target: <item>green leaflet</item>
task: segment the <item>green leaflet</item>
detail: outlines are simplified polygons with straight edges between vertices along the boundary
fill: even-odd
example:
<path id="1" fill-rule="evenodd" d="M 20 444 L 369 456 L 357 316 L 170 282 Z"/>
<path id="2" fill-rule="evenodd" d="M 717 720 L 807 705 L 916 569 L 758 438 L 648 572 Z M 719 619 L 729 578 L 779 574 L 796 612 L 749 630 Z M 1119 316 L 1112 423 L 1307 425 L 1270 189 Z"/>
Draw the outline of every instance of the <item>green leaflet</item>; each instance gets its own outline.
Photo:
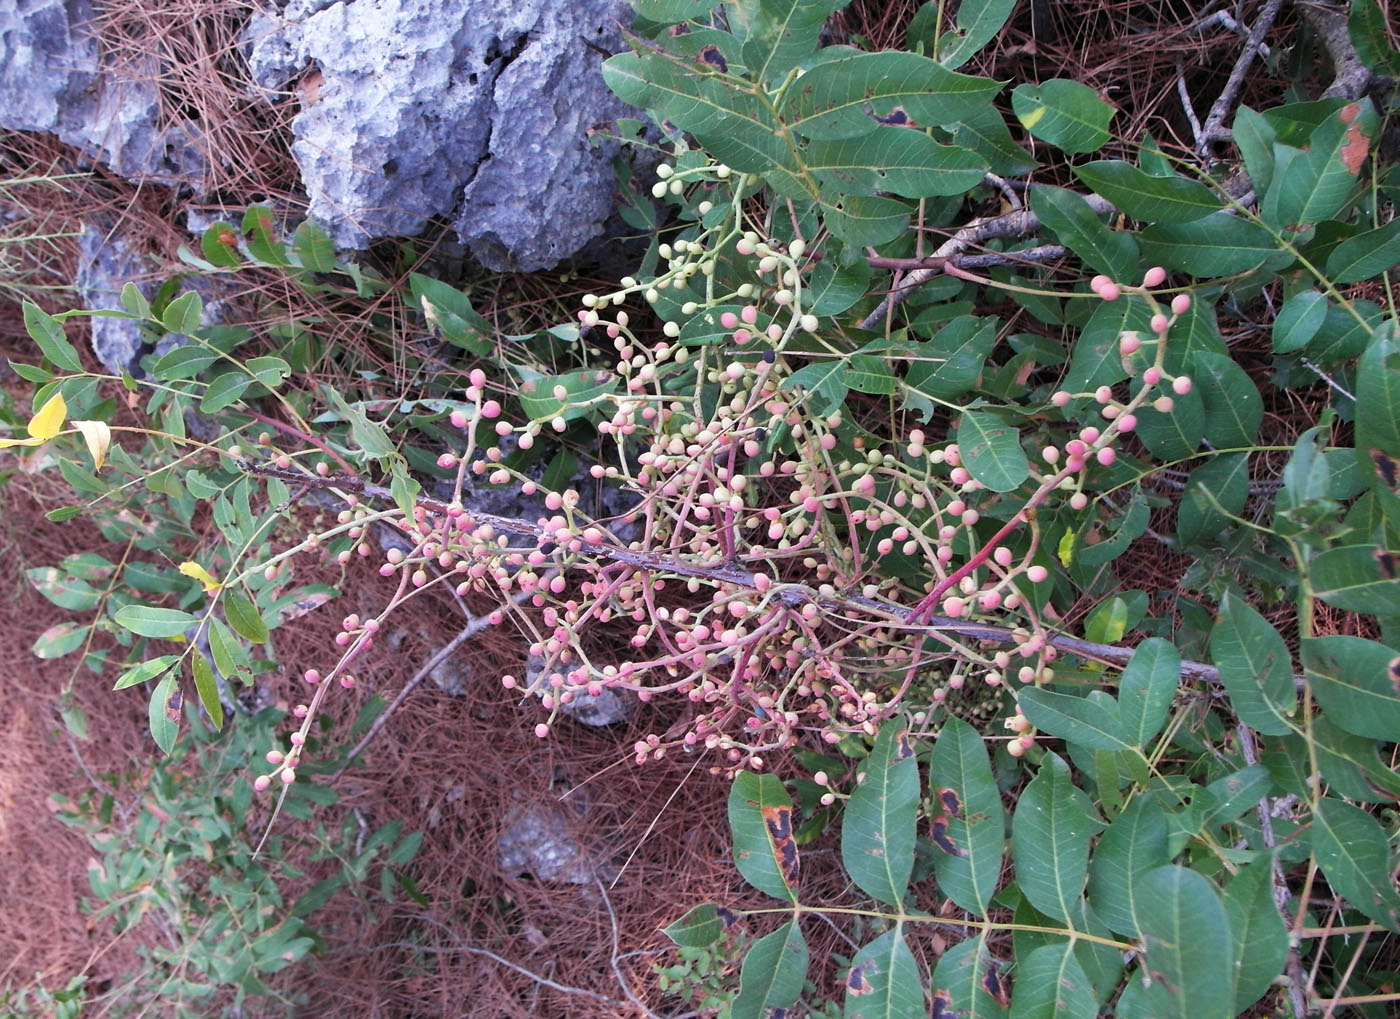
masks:
<path id="1" fill-rule="evenodd" d="M 1385 833 L 1376 819 L 1361 809 L 1329 797 L 1320 800 L 1313 815 L 1312 843 L 1314 854 L 1328 881 L 1336 892 L 1371 919 L 1392 931 L 1400 933 L 1400 897 L 1391 881 L 1395 863 Z"/>
<path id="2" fill-rule="evenodd" d="M 1227 595 L 1222 599 L 1216 625 L 1210 639 L 1211 656 L 1219 670 L 1221 681 L 1230 695 L 1232 705 L 1242 721 L 1264 734 L 1282 735 L 1292 730 L 1288 718 L 1296 705 L 1291 658 L 1281 637 L 1259 613 L 1233 595 Z"/>
<path id="3" fill-rule="evenodd" d="M 985 917 L 1000 875 L 1005 841 L 1005 813 L 982 737 L 965 721 L 951 717 L 943 726 L 934 745 L 929 764 L 930 791 L 939 812 L 931 819 L 935 872 L 940 890 L 958 905 L 979 917 Z M 950 790 L 955 799 L 946 796 Z"/>
<path id="4" fill-rule="evenodd" d="M 1134 919 L 1147 949 L 1143 963 L 1155 977 L 1142 993 L 1143 1001 L 1152 1011 L 1120 1010 L 1121 1015 L 1152 1015 L 1167 1019 L 1195 1019 L 1207 1015 L 1230 1015 L 1235 995 L 1233 960 L 1237 953 L 1226 913 L 1215 887 L 1197 872 L 1176 866 L 1162 866 L 1137 876 L 1135 883 Z"/>
<path id="5" fill-rule="evenodd" d="M 1055 79 L 1036 85 L 1022 84 L 1012 92 L 1012 107 L 1022 126 L 1037 138 L 1054 145 L 1068 153 L 1087 153 L 1097 150 L 1111 138 L 1108 128 L 1115 111 L 1090 87 L 1075 81 Z"/>
<path id="6" fill-rule="evenodd" d="M 1131 937 L 1139 937 L 1135 882 L 1138 876 L 1169 861 L 1166 819 L 1159 804 L 1150 796 L 1137 796 L 1100 837 L 1094 851 L 1087 891 L 1089 900 L 1098 916 L 1115 931 Z"/>
<path id="7" fill-rule="evenodd" d="M 750 884 L 773 897 L 793 902 L 798 901 L 790 883 L 797 873 L 798 864 L 797 847 L 793 837 L 791 801 L 778 778 L 770 774 L 759 775 L 741 770 L 735 777 L 728 800 L 728 815 L 734 842 L 734 859 L 739 871 Z"/>
<path id="8" fill-rule="evenodd" d="M 1012 1019 L 1076 1019 L 1097 1014 L 1098 1005 L 1091 982 L 1078 961 L 1068 941 L 1040 946 L 1018 963 L 1011 1014 Z"/>
<path id="9" fill-rule="evenodd" d="M 1117 160 L 1101 160 L 1074 167 L 1074 174 L 1090 189 L 1113 204 L 1118 210 L 1143 223 L 1179 224 L 1194 221 L 1222 209 L 1221 199 L 1200 182 L 1177 176 L 1163 177 L 1150 175 L 1126 162 Z"/>
<path id="10" fill-rule="evenodd" d="M 1116 279 L 1132 279 L 1139 275 L 1140 256 L 1137 243 L 1130 233 L 1114 230 L 1105 225 L 1083 197 L 1065 189 L 1036 184 L 1031 191 L 1031 207 L 1046 228 L 1090 269 Z"/>
<path id="11" fill-rule="evenodd" d="M 1038 910 L 1067 925 L 1082 894 L 1087 872 L 1090 838 L 1102 825 L 1093 814 L 1093 809 L 1085 793 L 1074 786 L 1067 763 L 1051 752 L 1045 758 L 1035 778 L 1025 788 L 1018 800 L 1012 823 L 1012 852 L 1016 867 L 1016 879 L 1022 893 Z"/>
<path id="12" fill-rule="evenodd" d="M 809 961 L 809 951 L 797 921 L 790 922 L 755 942 L 746 955 L 742 966 L 740 991 L 732 1006 L 733 1019 L 764 1019 L 776 1010 L 789 1008 L 801 993 Z"/>
<path id="13" fill-rule="evenodd" d="M 888 931 L 862 947 L 853 959 L 845 980 L 844 1019 L 923 1019 L 927 1014 L 923 989 L 923 975 L 900 930 L 896 928 Z"/>
<path id="14" fill-rule="evenodd" d="M 994 414 L 968 410 L 962 414 L 957 430 L 957 441 L 962 462 L 970 474 L 993 492 L 1008 492 L 1014 490 L 1029 476 L 1029 462 L 1021 447 L 1019 431 Z"/>
<path id="15" fill-rule="evenodd" d="M 887 51 L 846 56 L 817 65 L 789 92 L 782 112 L 797 133 L 812 139 L 828 140 L 860 137 L 876 131 L 883 124 L 900 123 L 898 129 L 954 124 L 987 108 L 1001 84 L 986 78 L 957 74 L 933 60 L 911 53 Z"/>
<path id="16" fill-rule="evenodd" d="M 1265 857 L 1245 867 L 1231 879 L 1222 896 L 1234 946 L 1235 989 L 1234 1014 L 1242 1014 L 1265 994 L 1274 978 L 1282 972 L 1287 958 L 1289 936 L 1274 898 L 1272 859 Z"/>
<path id="17" fill-rule="evenodd" d="M 1311 690 L 1331 721 L 1346 731 L 1361 736 L 1391 742 L 1400 732 L 1400 657 L 1391 647 L 1357 637 L 1337 635 L 1304 640 L 1302 649 L 1304 663 Z"/>
<path id="18" fill-rule="evenodd" d="M 918 770 L 905 723 L 893 719 L 882 727 L 863 769 L 864 779 L 849 795 L 842 826 L 841 854 L 843 863 L 852 880 L 869 896 L 893 906 L 902 902 L 913 866 L 919 786 Z"/>

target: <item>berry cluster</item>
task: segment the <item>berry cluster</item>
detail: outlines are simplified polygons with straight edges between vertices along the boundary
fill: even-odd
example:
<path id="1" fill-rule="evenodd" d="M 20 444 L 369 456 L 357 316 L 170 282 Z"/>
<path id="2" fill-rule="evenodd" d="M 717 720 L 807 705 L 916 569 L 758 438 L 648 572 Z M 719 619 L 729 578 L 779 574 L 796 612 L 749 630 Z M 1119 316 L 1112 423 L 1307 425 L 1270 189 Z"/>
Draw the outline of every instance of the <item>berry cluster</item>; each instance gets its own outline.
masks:
<path id="1" fill-rule="evenodd" d="M 1142 299 L 1152 303 L 1151 336 L 1122 335 L 1119 348 L 1134 383 L 1087 393 L 1053 392 L 1051 409 L 1094 401 L 1103 422 L 1042 448 L 1030 478 L 1016 493 L 992 493 L 969 471 L 960 448 L 917 429 L 883 442 L 841 411 L 818 414 L 794 375 L 811 355 L 789 349 L 794 336 L 819 332 L 803 286 L 813 255 L 803 240 L 765 241 L 732 218 L 697 224 L 692 237 L 661 248 L 668 268 L 648 284 L 625 278 L 618 292 L 585 296 L 579 322 L 610 337 L 617 358 L 610 372 L 594 372 L 584 400 L 555 385 L 556 413 L 513 422 L 481 370 L 472 373 L 464 404 L 449 417 L 464 439 L 438 463 L 458 473 L 451 501 L 421 500 L 412 515 L 367 512 L 354 496 L 338 522 L 361 555 L 370 519 L 395 521 L 405 539 L 386 553 L 379 572 L 401 581 L 386 613 L 416 591 L 445 582 L 459 595 L 485 591 L 500 604 L 491 621 L 515 617 L 544 667 L 527 683 L 505 675 L 505 689 L 528 688 L 550 715 L 535 728 L 541 738 L 575 698 L 625 690 L 644 701 L 664 692 L 688 698 L 695 707 L 685 723 L 636 742 L 639 763 L 677 747 L 719 750 L 730 766 L 762 767 L 764 754 L 793 745 L 805 733 L 833 743 L 851 730 L 873 734 L 879 721 L 904 707 L 926 722 L 948 693 L 973 678 L 992 687 L 1049 680 L 1057 649 L 1030 593 L 1049 579 L 1052 561 L 1042 553 L 1035 511 L 1053 496 L 1085 510 L 1092 471 L 1111 466 L 1145 402 L 1164 413 L 1191 382 L 1165 372 L 1166 337 L 1191 300 L 1179 293 L 1164 312 L 1152 297 L 1166 273 L 1153 268 L 1138 287 L 1096 277 L 1091 288 L 1101 300 Z M 462 503 L 467 471 L 489 484 L 536 492 L 538 483 L 512 469 L 502 448 L 529 449 L 546 428 L 560 433 L 581 408 L 594 419 L 604 444 L 590 476 L 630 492 L 635 504 L 621 519 L 595 520 L 583 513 L 577 490 L 543 492 L 547 514 L 529 522 L 475 513 Z M 291 780 L 310 720 L 331 682 L 370 646 L 382 617 L 345 620 L 342 658 L 326 678 L 307 673 L 318 688 L 290 749 L 258 783 Z M 663 289 L 686 290 L 698 276 L 704 296 L 684 302 L 656 341 L 639 338 L 625 305 L 634 295 L 656 304 Z M 1035 732 L 1019 712 L 1008 719 L 1013 755 L 1032 747 Z M 673 191 L 677 175 L 663 167 L 661 187 Z M 717 280 L 736 276 L 748 281 L 726 289 Z M 711 178 L 726 181 L 725 167 L 710 167 Z"/>

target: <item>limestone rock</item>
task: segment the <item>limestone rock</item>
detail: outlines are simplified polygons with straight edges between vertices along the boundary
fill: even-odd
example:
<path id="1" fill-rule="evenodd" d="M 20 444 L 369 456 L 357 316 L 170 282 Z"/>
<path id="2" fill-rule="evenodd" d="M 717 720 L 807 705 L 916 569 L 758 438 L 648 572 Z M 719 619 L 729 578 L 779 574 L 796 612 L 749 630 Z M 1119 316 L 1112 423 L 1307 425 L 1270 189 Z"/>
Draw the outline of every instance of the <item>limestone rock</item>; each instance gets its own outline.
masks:
<path id="1" fill-rule="evenodd" d="M 173 183 L 196 181 L 202 176 L 204 161 L 191 142 L 197 128 L 189 123 L 162 129 L 157 86 L 159 67 L 103 67 L 97 40 L 87 26 L 95 14 L 89 0 L 20 0 L 0 5 L 0 129 L 50 132 L 126 177 Z"/>
<path id="2" fill-rule="evenodd" d="M 604 88 L 597 70 L 601 58 L 584 40 L 612 53 L 621 48 L 620 26 L 632 17 L 623 0 L 471 0 L 346 0 L 330 4 L 304 0 L 286 5 L 279 15 L 256 15 L 245 32 L 250 66 L 260 86 L 281 89 L 296 73 L 309 72 L 302 84 L 303 108 L 293 122 L 293 151 L 310 198 L 310 216 L 327 227 L 338 246 L 359 249 L 378 237 L 418 234 L 433 217 L 453 216 L 459 235 L 481 262 L 491 268 L 533 270 L 556 265 L 599 233 L 613 206 L 612 145 L 591 146 L 588 129 L 627 110 Z"/>

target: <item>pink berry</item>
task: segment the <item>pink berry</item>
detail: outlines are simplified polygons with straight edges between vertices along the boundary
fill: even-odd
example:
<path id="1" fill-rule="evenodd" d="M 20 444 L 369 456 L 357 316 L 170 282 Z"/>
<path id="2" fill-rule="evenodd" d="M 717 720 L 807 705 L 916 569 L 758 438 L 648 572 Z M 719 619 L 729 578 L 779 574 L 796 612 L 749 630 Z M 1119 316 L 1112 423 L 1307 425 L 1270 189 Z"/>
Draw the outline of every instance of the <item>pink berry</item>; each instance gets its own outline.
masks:
<path id="1" fill-rule="evenodd" d="M 1033 583 L 1043 583 L 1048 577 L 1048 570 L 1042 565 L 1037 564 L 1029 567 L 1026 574 L 1028 579 Z"/>
<path id="2" fill-rule="evenodd" d="M 1128 433 L 1135 429 L 1137 422 L 1136 415 L 1129 413 L 1120 415 L 1118 422 L 1118 428 L 1121 433 Z"/>
<path id="3" fill-rule="evenodd" d="M 1162 372 L 1160 368 L 1153 366 L 1146 369 L 1143 373 L 1143 380 L 1146 386 L 1153 386 L 1160 382 L 1162 377 Z"/>
<path id="4" fill-rule="evenodd" d="M 1115 450 L 1111 447 L 1106 447 L 1099 450 L 1096 455 L 1099 463 L 1104 466 L 1109 466 L 1115 461 L 1116 457 Z"/>
<path id="5" fill-rule="evenodd" d="M 535 726 L 534 731 L 535 735 L 541 739 L 547 738 L 550 732 L 550 728 L 548 724 L 544 723 L 540 723 Z"/>
<path id="6" fill-rule="evenodd" d="M 1071 401 L 1072 397 L 1070 393 L 1066 391 L 1060 390 L 1051 395 L 1051 403 L 1057 407 L 1064 407 Z"/>
<path id="7" fill-rule="evenodd" d="M 1175 315 L 1181 315 L 1187 312 L 1191 305 L 1191 296 L 1186 293 L 1182 293 L 1175 296 L 1171 303 L 1171 309 Z"/>
<path id="8" fill-rule="evenodd" d="M 1153 316 L 1150 323 L 1150 327 L 1153 332 L 1160 335 L 1164 334 L 1168 331 L 1170 323 L 1167 316 L 1159 313 Z"/>
<path id="9" fill-rule="evenodd" d="M 1147 271 L 1143 279 L 1143 287 L 1150 288 L 1159 286 L 1166 280 L 1166 272 L 1164 268 L 1160 266 L 1154 266 Z"/>
<path id="10" fill-rule="evenodd" d="M 1186 376 L 1179 376 L 1173 382 L 1172 388 L 1175 393 L 1183 396 L 1189 393 L 1192 388 L 1192 380 Z"/>
<path id="11" fill-rule="evenodd" d="M 459 429 L 465 429 L 468 424 L 468 419 L 466 413 L 461 410 L 453 410 L 449 416 L 450 423 L 455 427 Z"/>

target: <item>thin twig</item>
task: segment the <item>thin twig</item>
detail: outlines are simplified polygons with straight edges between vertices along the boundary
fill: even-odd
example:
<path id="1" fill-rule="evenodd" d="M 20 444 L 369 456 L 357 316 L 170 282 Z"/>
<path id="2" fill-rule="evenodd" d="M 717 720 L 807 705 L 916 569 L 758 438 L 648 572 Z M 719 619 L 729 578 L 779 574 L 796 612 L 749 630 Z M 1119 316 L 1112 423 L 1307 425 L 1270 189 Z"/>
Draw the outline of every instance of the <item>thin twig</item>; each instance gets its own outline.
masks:
<path id="1" fill-rule="evenodd" d="M 786 583 L 774 591 L 779 600 L 791 608 L 811 603 L 826 611 L 857 611 L 881 617 L 882 624 L 940 640 L 945 635 L 1000 644 L 1016 644 L 1018 635 L 1012 627 L 935 615 L 924 617 L 917 624 L 907 620 L 907 610 L 897 604 L 853 594 L 828 596 L 804 584 Z M 583 559 L 612 561 L 646 571 L 656 571 L 758 591 L 755 575 L 734 561 L 700 566 L 666 555 L 605 543 L 583 543 L 575 554 Z M 388 490 L 353 477 L 333 476 L 324 478 L 240 460 L 240 468 L 255 475 L 279 477 L 317 487 L 333 488 L 383 500 L 393 497 Z M 1126 666 L 1136 650 L 1131 647 L 1101 644 L 1063 634 L 1047 633 L 1047 646 L 1120 669 Z M 474 526 L 489 525 L 498 533 L 537 543 L 546 538 L 539 524 L 481 513 L 469 514 Z M 1218 668 L 1204 663 L 1182 661 L 1179 674 L 1185 679 L 1210 684 L 1220 683 Z M 448 504 L 421 495 L 417 503 L 431 513 L 447 513 Z"/>
<path id="2" fill-rule="evenodd" d="M 406 941 L 395 941 L 374 946 L 370 951 L 380 951 L 391 948 L 399 948 L 436 955 L 448 955 L 462 953 L 478 955 L 489 959 L 530 979 L 541 985 L 560 992 L 590 998 L 617 1007 L 623 1003 L 596 992 L 559 983 L 527 969 L 486 949 L 460 944 L 450 947 L 433 947 Z"/>
<path id="3" fill-rule="evenodd" d="M 883 256 L 868 256 L 867 263 L 873 268 L 944 271 L 949 266 L 957 268 L 971 269 L 1022 263 L 1038 263 L 1057 260 L 1069 253 L 1062 245 L 1043 245 L 1033 248 L 1001 253 L 991 253 L 945 257 L 900 258 Z"/>
<path id="4" fill-rule="evenodd" d="M 651 1011 L 635 994 L 623 974 L 619 962 L 620 954 L 620 935 L 617 917 L 606 888 L 601 880 L 594 878 L 609 916 L 611 931 L 611 948 L 609 959 L 612 970 L 625 996 L 649 1019 L 661 1019 L 657 1014 Z"/>
<path id="5" fill-rule="evenodd" d="M 1289 947 L 1294 965 L 1288 967 L 1290 975 L 1289 994 L 1296 1019 L 1305 1019 L 1307 1012 L 1304 988 L 1293 978 L 1301 973 L 1296 947 Z M 1272 879 L 1275 903 L 1286 924 L 1288 921 L 1286 908 L 1290 895 L 1285 874 L 1278 855 L 1274 854 L 1272 860 Z M 1261 825 L 1262 840 L 1266 848 L 1272 850 L 1277 845 L 1272 820 L 1272 805 L 1268 797 L 1263 797 L 1256 806 Z M 1237 726 L 1236 732 L 1243 759 L 1247 765 L 1252 766 L 1258 763 L 1258 756 L 1253 734 L 1247 725 L 1242 723 Z"/>
<path id="6" fill-rule="evenodd" d="M 1016 239 L 1030 236 L 1041 229 L 1042 223 L 1031 209 L 1020 209 L 1000 215 L 975 219 L 963 226 L 926 259 L 932 268 L 916 269 L 903 278 L 884 301 L 859 323 L 859 329 L 874 330 L 899 303 L 911 296 L 915 290 L 941 273 L 950 265 L 954 268 L 972 265 L 966 259 L 989 256 L 964 255 L 966 250 L 994 239 Z M 1248 205 L 1252 200 L 1253 186 L 1246 174 L 1240 172 L 1217 185 L 1222 192 L 1241 205 Z M 1092 194 L 1081 196 L 1096 215 L 1112 215 L 1118 212 L 1115 206 L 1100 196 Z M 992 257 L 1009 260 L 1015 258 L 1026 260 L 1029 252 L 994 253 Z M 1047 251 L 1048 247 L 1030 250 L 1038 252 Z"/>
<path id="7" fill-rule="evenodd" d="M 1184 80 L 1184 72 L 1178 60 L 1178 73 L 1176 83 L 1178 96 L 1191 128 L 1193 138 L 1199 148 L 1203 144 L 1203 133 Z"/>
<path id="8" fill-rule="evenodd" d="M 1267 0 L 1250 31 L 1242 51 L 1233 68 L 1225 86 L 1204 122 L 1198 142 L 1198 153 L 1205 157 L 1212 142 L 1221 137 L 1222 127 L 1234 104 L 1235 98 L 1245 79 L 1248 70 L 1260 48 L 1263 38 L 1272 27 L 1282 4 L 1282 0 Z"/>

